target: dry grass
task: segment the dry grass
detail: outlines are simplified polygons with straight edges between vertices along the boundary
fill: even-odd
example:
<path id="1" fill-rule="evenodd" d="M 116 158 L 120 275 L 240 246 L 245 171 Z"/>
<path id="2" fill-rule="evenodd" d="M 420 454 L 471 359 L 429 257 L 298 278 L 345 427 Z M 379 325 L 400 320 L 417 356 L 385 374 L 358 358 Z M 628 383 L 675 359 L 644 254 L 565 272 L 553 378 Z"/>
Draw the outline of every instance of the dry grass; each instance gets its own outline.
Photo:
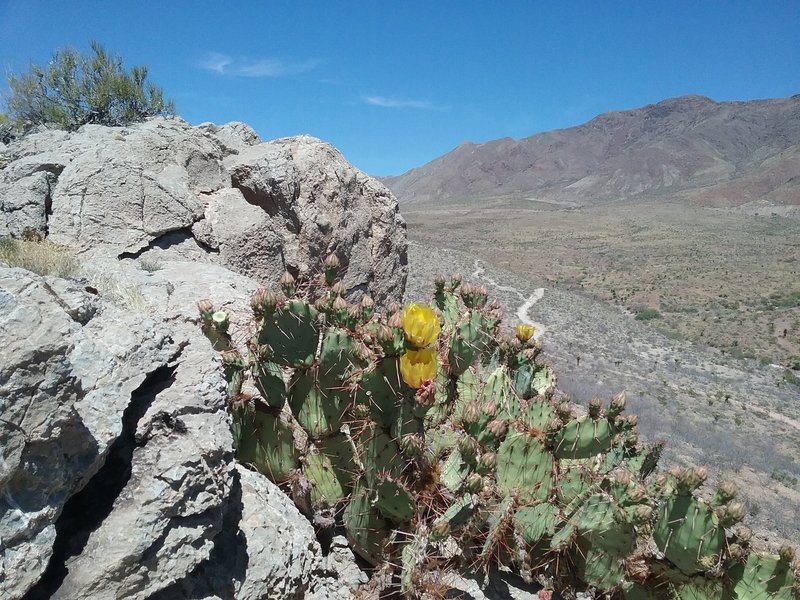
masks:
<path id="1" fill-rule="evenodd" d="M 72 251 L 68 248 L 51 243 L 46 240 L 40 241 L 34 239 L 26 240 L 15 240 L 3 237 L 0 241 L 0 262 L 12 267 L 19 267 L 41 275 L 50 275 L 65 278 L 73 277 L 80 271 L 80 262 Z"/>
<path id="2" fill-rule="evenodd" d="M 137 313 L 145 313 L 150 311 L 148 303 L 139 285 L 127 282 L 116 275 L 101 271 L 93 271 L 86 274 L 88 279 L 98 290 L 103 297 L 120 307 L 125 308 Z"/>

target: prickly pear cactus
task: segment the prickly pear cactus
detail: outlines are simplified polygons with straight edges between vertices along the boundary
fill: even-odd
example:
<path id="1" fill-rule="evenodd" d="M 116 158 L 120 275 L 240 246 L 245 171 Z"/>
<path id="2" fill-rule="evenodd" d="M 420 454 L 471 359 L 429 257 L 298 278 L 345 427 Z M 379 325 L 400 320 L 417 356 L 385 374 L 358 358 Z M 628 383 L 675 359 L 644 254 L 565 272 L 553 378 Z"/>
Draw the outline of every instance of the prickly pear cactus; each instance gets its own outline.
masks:
<path id="1" fill-rule="evenodd" d="M 343 528 L 354 551 L 376 567 L 406 598 L 440 590 L 442 571 L 511 567 L 527 578 L 544 578 L 564 594 L 592 587 L 611 597 L 644 598 L 797 599 L 798 578 L 790 548 L 775 556 L 752 552 L 747 528 L 735 527 L 745 514 L 732 486 L 725 483 L 711 499 L 701 499 L 696 491 L 706 476 L 705 469 L 677 469 L 653 478 L 661 448 L 639 443 L 635 416 L 624 416 L 625 395 L 615 396 L 607 406 L 593 398 L 584 412 L 557 398 L 555 374 L 543 361 L 531 327 L 523 324 L 510 335 L 502 332 L 499 304 L 488 302 L 486 290 L 454 278 L 437 277 L 430 305 L 393 306 L 378 311 L 368 296 L 353 304 L 338 277 L 339 260 L 328 256 L 318 279 L 298 283 L 287 272 L 276 290 L 258 289 L 251 302 L 254 324 L 245 348 L 232 343 L 228 316 L 206 300 L 199 304 L 203 330 L 220 354 L 229 392 L 234 436 L 239 459 L 283 486 L 318 528 Z"/>

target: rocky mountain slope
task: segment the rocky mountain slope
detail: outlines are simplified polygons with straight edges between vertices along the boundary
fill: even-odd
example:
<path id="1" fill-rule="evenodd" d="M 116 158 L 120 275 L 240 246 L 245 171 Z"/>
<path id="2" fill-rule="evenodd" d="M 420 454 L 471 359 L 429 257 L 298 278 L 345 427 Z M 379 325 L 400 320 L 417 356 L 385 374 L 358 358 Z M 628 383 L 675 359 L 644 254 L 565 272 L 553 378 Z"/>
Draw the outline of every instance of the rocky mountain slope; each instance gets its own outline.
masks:
<path id="1" fill-rule="evenodd" d="M 505 138 L 478 144 L 466 142 L 449 153 L 403 175 L 383 179 L 402 204 L 464 202 L 479 199 L 502 199 L 504 204 L 542 202 L 574 206 L 636 198 L 650 198 L 666 195 L 705 205 L 727 207 L 800 206 L 800 94 L 789 98 L 740 102 L 717 102 L 702 96 L 677 97 L 636 109 L 605 113 L 580 126 L 542 133 L 518 140 Z"/>

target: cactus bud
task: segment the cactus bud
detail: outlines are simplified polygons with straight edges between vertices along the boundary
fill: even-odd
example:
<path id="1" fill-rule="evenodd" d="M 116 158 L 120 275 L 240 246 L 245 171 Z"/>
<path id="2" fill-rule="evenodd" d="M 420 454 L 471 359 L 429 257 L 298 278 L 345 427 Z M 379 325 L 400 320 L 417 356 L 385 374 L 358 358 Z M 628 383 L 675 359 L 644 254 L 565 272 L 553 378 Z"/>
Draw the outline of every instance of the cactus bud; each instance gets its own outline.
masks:
<path id="1" fill-rule="evenodd" d="M 638 443 L 638 436 L 634 430 L 627 432 L 623 442 L 624 442 L 625 446 L 629 448 L 635 448 Z"/>
<path id="2" fill-rule="evenodd" d="M 391 314 L 388 320 L 388 325 L 393 328 L 398 329 L 402 329 L 403 324 L 402 323 L 402 319 L 399 311 Z"/>
<path id="3" fill-rule="evenodd" d="M 724 527 L 730 527 L 741 521 L 746 516 L 746 508 L 741 502 L 733 501 L 726 505 L 721 516 L 720 521 Z"/>
<path id="4" fill-rule="evenodd" d="M 333 303 L 332 308 L 337 311 L 341 311 L 346 312 L 349 306 L 346 300 L 342 296 L 337 296 Z"/>
<path id="5" fill-rule="evenodd" d="M 461 419 L 464 425 L 473 425 L 478 423 L 480 419 L 480 413 L 476 403 L 473 401 L 469 401 L 465 406 L 463 410 Z"/>
<path id="6" fill-rule="evenodd" d="M 588 407 L 588 412 L 591 419 L 598 419 L 600 416 L 602 408 L 602 403 L 600 399 L 595 397 L 590 400 Z"/>
<path id="7" fill-rule="evenodd" d="M 734 534 L 737 540 L 741 544 L 748 544 L 752 537 L 752 530 L 747 527 L 741 526 L 736 528 Z"/>
<path id="8" fill-rule="evenodd" d="M 256 291 L 251 298 L 250 303 L 251 309 L 255 318 L 260 319 L 263 315 L 263 310 L 261 306 L 262 302 L 262 296 L 266 293 L 267 289 L 263 287 L 259 287 Z"/>
<path id="9" fill-rule="evenodd" d="M 636 522 L 639 523 L 645 523 L 649 521 L 652 517 L 653 511 L 652 507 L 642 504 L 636 505 L 634 513 Z"/>
<path id="10" fill-rule="evenodd" d="M 341 281 L 337 281 L 331 288 L 330 293 L 335 297 L 342 297 L 346 295 L 347 291 L 344 285 Z"/>
<path id="11" fill-rule="evenodd" d="M 445 279 L 443 275 L 437 274 L 434 279 L 434 284 L 436 292 L 440 293 L 444 291 Z"/>
<path id="12" fill-rule="evenodd" d="M 646 491 L 641 484 L 636 484 L 632 489 L 628 491 L 628 497 L 631 502 L 638 503 L 642 502 L 646 496 Z"/>
<path id="13" fill-rule="evenodd" d="M 488 288 L 484 285 L 480 285 L 476 290 L 476 307 L 481 308 L 485 306 L 488 299 Z"/>
<path id="14" fill-rule="evenodd" d="M 290 298 L 294 296 L 296 291 L 295 278 L 287 271 L 280 277 L 279 284 L 281 289 L 287 298 Z"/>
<path id="15" fill-rule="evenodd" d="M 338 257 L 334 253 L 330 253 L 323 262 L 325 282 L 329 286 L 333 285 L 338 275 L 340 264 Z"/>
<path id="16" fill-rule="evenodd" d="M 227 313 L 221 310 L 213 313 L 212 316 L 212 322 L 215 328 L 219 331 L 223 333 L 227 332 L 230 324 Z"/>
<path id="17" fill-rule="evenodd" d="M 360 305 L 351 305 L 347 310 L 347 315 L 348 319 L 353 327 L 362 320 L 362 309 Z"/>
<path id="18" fill-rule="evenodd" d="M 728 551 L 731 558 L 735 561 L 741 560 L 745 557 L 746 553 L 744 549 L 740 544 L 733 543 L 728 546 Z"/>
<path id="19" fill-rule="evenodd" d="M 494 418 L 497 412 L 497 408 L 496 404 L 493 399 L 489 398 L 482 406 L 481 411 L 484 415 Z"/>
<path id="20" fill-rule="evenodd" d="M 202 321 L 206 323 L 210 323 L 212 319 L 213 311 L 214 313 L 213 305 L 210 300 L 206 299 L 198 301 L 197 305 Z"/>
<path id="21" fill-rule="evenodd" d="M 464 483 L 464 490 L 469 493 L 478 493 L 482 490 L 484 485 L 483 479 L 478 473 L 474 473 L 474 472 L 469 475 Z"/>
<path id="22" fill-rule="evenodd" d="M 365 322 L 371 320 L 374 315 L 374 302 L 372 298 L 367 295 L 363 295 L 361 301 L 361 309 L 362 317 Z"/>
<path id="23" fill-rule="evenodd" d="M 456 274 L 451 275 L 450 284 L 450 291 L 454 291 L 458 288 L 462 281 L 462 276 L 458 273 L 454 273 Z"/>
<path id="24" fill-rule="evenodd" d="M 330 307 L 330 302 L 326 297 L 322 296 L 315 300 L 314 306 L 317 311 L 322 313 L 326 313 Z"/>
<path id="25" fill-rule="evenodd" d="M 795 554 L 794 548 L 787 545 L 782 545 L 779 550 L 779 555 L 781 562 L 789 564 L 794 560 Z"/>
<path id="26" fill-rule="evenodd" d="M 611 401 L 610 405 L 608 409 L 608 415 L 613 418 L 618 416 L 624 410 L 626 403 L 626 396 L 624 391 L 619 394 L 613 397 Z"/>
<path id="27" fill-rule="evenodd" d="M 571 418 L 572 414 L 572 410 L 570 402 L 563 402 L 558 405 L 557 409 L 557 413 L 560 418 L 565 421 Z"/>
<path id="28" fill-rule="evenodd" d="M 690 492 L 698 488 L 704 482 L 707 475 L 707 469 L 704 467 L 697 467 L 693 468 L 687 468 L 678 470 L 677 483 L 680 490 L 685 493 Z"/>
<path id="29" fill-rule="evenodd" d="M 394 336 L 393 331 L 387 326 L 382 324 L 377 327 L 375 331 L 375 336 L 378 342 L 382 344 L 389 343 L 393 340 Z"/>
<path id="30" fill-rule="evenodd" d="M 477 441 L 470 436 L 465 436 L 460 438 L 459 439 L 457 445 L 459 451 L 464 458 L 468 460 L 475 458 L 479 449 L 479 445 Z"/>
<path id="31" fill-rule="evenodd" d="M 422 385 L 417 390 L 415 394 L 415 399 L 417 404 L 424 407 L 428 407 L 433 405 L 435 399 L 436 389 L 436 385 L 433 379 L 422 381 Z"/>
<path id="32" fill-rule="evenodd" d="M 497 439 L 503 439 L 507 433 L 508 427 L 507 423 L 502 420 L 491 420 L 486 426 L 486 431 L 490 433 L 494 437 Z"/>
<path id="33" fill-rule="evenodd" d="M 727 503 L 735 497 L 737 492 L 736 484 L 732 481 L 724 481 L 719 487 L 711 501 L 712 505 L 720 506 Z"/>
<path id="34" fill-rule="evenodd" d="M 412 458 L 418 458 L 423 455 L 425 446 L 424 440 L 417 435 L 411 434 L 403 436 L 400 440 L 400 447 L 402 452 Z"/>
<path id="35" fill-rule="evenodd" d="M 618 469 L 614 474 L 614 480 L 616 484 L 623 486 L 628 486 L 631 482 L 631 473 L 626 469 Z"/>
<path id="36" fill-rule="evenodd" d="M 704 483 L 707 479 L 708 475 L 708 470 L 706 466 L 696 466 L 693 470 L 693 474 L 696 479 L 700 482 L 700 484 Z"/>
<path id="37" fill-rule="evenodd" d="M 493 452 L 488 452 L 481 455 L 479 461 L 480 467 L 485 470 L 490 472 L 496 468 L 497 462 L 497 454 Z"/>
<path id="38" fill-rule="evenodd" d="M 259 288 L 251 299 L 251 307 L 255 316 L 258 318 L 264 315 L 271 315 L 275 310 L 278 305 L 279 301 L 278 297 L 273 291 L 266 288 Z"/>

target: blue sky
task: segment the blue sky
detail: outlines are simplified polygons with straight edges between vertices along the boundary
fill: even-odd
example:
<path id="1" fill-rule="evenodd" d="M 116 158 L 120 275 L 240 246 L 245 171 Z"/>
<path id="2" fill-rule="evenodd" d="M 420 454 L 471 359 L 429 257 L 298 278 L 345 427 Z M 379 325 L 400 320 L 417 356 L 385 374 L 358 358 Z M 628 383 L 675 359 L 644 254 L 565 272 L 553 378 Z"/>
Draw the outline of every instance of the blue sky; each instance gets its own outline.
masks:
<path id="1" fill-rule="evenodd" d="M 465 140 L 479 142 L 506 136 L 521 138 L 541 131 L 577 125 L 607 110 L 632 108 L 678 95 L 698 92 L 719 101 L 789 96 L 800 92 L 800 1 L 559 1 L 546 2 L 354 1 L 176 1 L 0 0 L 0 65 L 6 71 L 23 71 L 31 62 L 45 64 L 55 49 L 70 45 L 84 52 L 93 38 L 131 65 L 148 64 L 152 79 L 175 99 L 179 114 L 190 122 L 239 120 L 251 124 L 264 139 L 307 133 L 335 144 L 353 164 L 374 175 L 398 174 L 447 152 Z"/>

